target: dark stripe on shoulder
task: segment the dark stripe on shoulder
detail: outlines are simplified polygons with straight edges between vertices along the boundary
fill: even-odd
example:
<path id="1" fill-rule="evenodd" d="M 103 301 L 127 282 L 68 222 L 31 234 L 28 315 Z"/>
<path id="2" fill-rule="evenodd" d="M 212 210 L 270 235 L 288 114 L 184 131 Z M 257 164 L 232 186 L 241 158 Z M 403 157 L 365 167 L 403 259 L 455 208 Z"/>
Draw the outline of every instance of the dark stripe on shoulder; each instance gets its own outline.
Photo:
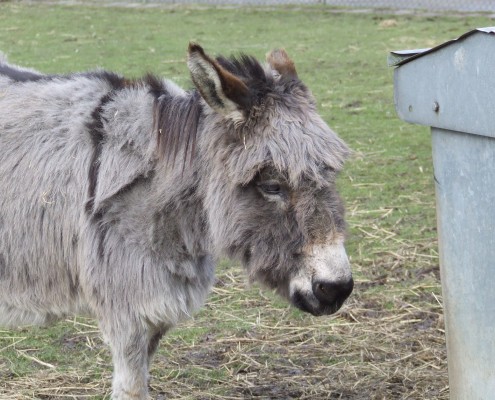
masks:
<path id="1" fill-rule="evenodd" d="M 129 85 L 126 79 L 114 73 L 105 71 L 97 71 L 79 75 L 103 80 L 107 82 L 112 89 L 100 99 L 99 105 L 93 111 L 91 115 L 91 121 L 86 125 L 93 145 L 93 152 L 88 175 L 88 199 L 85 208 L 87 214 L 94 212 L 94 200 L 98 178 L 101 154 L 105 135 L 103 123 L 103 110 L 106 104 L 111 101 L 116 91 L 120 90 Z"/>
<path id="2" fill-rule="evenodd" d="M 93 110 L 91 122 L 86 125 L 93 145 L 93 152 L 90 163 L 88 174 L 88 199 L 85 205 L 85 211 L 97 228 L 99 234 L 98 253 L 99 260 L 102 260 L 104 256 L 104 243 L 107 231 L 107 228 L 100 226 L 103 216 L 103 210 L 94 210 L 94 203 L 98 181 L 100 165 L 100 159 L 102 152 L 105 133 L 103 124 L 104 122 L 103 110 L 106 104 L 111 101 L 115 91 L 111 91 L 101 98 L 99 105 Z"/>
<path id="3" fill-rule="evenodd" d="M 98 177 L 100 162 L 100 158 L 102 150 L 104 137 L 103 116 L 103 108 L 112 98 L 114 92 L 110 92 L 101 98 L 99 105 L 93 110 L 91 122 L 86 125 L 93 145 L 93 152 L 90 164 L 88 176 L 88 200 L 86 204 L 86 213 L 91 214 L 94 210 L 94 200 Z"/>
<path id="4" fill-rule="evenodd" d="M 101 98 L 99 104 L 93 111 L 91 115 L 91 121 L 86 125 L 93 145 L 93 152 L 90 163 L 88 174 L 88 199 L 85 206 L 86 213 L 97 227 L 99 238 L 97 253 L 100 260 L 104 259 L 104 244 L 108 229 L 108 227 L 102 226 L 102 222 L 104 210 L 94 210 L 94 202 L 98 181 L 100 165 L 100 158 L 102 153 L 105 136 L 104 121 L 105 123 L 104 110 L 105 106 L 114 98 L 116 92 L 130 85 L 126 79 L 114 73 L 105 71 L 97 71 L 79 75 L 106 81 L 109 85 L 111 89 L 108 93 Z"/>

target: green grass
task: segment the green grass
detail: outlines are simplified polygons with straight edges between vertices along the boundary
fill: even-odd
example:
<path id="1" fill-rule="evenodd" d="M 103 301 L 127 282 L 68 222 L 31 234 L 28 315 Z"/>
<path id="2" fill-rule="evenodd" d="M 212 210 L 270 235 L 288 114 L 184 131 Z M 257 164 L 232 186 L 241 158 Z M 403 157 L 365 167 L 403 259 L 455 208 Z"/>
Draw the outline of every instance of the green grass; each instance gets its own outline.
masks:
<path id="1" fill-rule="evenodd" d="M 316 399 L 330 398 L 359 399 L 448 399 L 445 346 L 438 267 L 430 138 L 427 128 L 405 124 L 396 117 L 393 104 L 393 71 L 385 66 L 389 50 L 434 46 L 475 27 L 493 25 L 489 18 L 460 16 L 446 17 L 402 16 L 345 13 L 322 7 L 224 9 L 185 7 L 143 9 L 4 3 L 0 3 L 0 48 L 14 62 L 48 72 L 66 72 L 103 67 L 133 77 L 150 71 L 164 75 L 184 86 L 190 86 L 184 55 L 189 40 L 197 41 L 214 54 L 246 52 L 262 58 L 273 47 L 285 47 L 295 62 L 299 75 L 315 93 L 322 116 L 355 150 L 340 178 L 339 187 L 347 204 L 349 228 L 348 248 L 357 282 L 351 301 L 336 317 L 317 319 L 293 309 L 273 294 L 245 284 L 241 269 L 223 261 L 218 270 L 219 281 L 206 306 L 194 319 L 177 328 L 164 339 L 152 369 L 151 391 L 154 397 L 196 399 L 289 398 Z M 79 318 L 50 327 L 0 332 L 0 399 L 109 398 L 111 373 L 110 353 L 100 339 L 94 321 Z"/>

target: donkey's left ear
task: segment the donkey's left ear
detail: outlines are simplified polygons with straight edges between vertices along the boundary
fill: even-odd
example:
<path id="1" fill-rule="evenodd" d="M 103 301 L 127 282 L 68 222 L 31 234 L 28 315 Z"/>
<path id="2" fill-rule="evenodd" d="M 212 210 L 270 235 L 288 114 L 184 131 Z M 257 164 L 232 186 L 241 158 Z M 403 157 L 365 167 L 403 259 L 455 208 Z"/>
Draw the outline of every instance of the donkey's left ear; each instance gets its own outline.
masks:
<path id="1" fill-rule="evenodd" d="M 190 42 L 188 52 L 188 65 L 193 82 L 208 105 L 217 112 L 228 118 L 238 121 L 243 121 L 251 106 L 251 98 L 249 89 L 242 80 L 225 69 L 215 60 L 209 57 L 199 45 Z"/>
<path id="2" fill-rule="evenodd" d="M 294 63 L 287 53 L 284 49 L 275 49 L 266 55 L 267 61 L 271 68 L 279 73 L 283 77 L 290 79 L 297 79 L 298 77 Z"/>

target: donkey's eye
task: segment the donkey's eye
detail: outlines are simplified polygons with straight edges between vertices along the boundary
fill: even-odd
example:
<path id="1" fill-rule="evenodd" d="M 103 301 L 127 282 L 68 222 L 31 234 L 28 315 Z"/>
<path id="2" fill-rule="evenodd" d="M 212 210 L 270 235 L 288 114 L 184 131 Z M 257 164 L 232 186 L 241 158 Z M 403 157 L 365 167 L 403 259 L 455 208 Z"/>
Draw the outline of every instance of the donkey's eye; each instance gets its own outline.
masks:
<path id="1" fill-rule="evenodd" d="M 280 195 L 282 192 L 282 186 L 277 182 L 263 182 L 258 184 L 258 188 L 264 193 L 268 195 Z"/>

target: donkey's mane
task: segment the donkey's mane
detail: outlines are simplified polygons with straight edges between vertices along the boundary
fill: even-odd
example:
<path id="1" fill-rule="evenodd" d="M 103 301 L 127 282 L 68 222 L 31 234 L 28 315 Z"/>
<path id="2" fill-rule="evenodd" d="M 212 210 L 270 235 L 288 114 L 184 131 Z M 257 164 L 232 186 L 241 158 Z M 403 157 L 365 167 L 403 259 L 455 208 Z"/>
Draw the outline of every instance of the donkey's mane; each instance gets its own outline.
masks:
<path id="1" fill-rule="evenodd" d="M 200 93 L 196 90 L 193 91 L 187 92 L 185 96 L 174 96 L 167 92 L 165 92 L 156 99 L 154 107 L 153 122 L 154 127 L 157 137 L 157 147 L 159 155 L 169 163 L 175 164 L 177 155 L 183 148 L 183 168 L 189 155 L 189 161 L 192 161 L 195 151 L 199 119 L 201 114 Z"/>
<path id="2" fill-rule="evenodd" d="M 157 143 L 157 152 L 160 158 L 165 160 L 167 164 L 170 163 L 175 164 L 176 158 L 181 149 L 184 149 L 183 162 L 184 168 L 188 155 L 191 162 L 195 151 L 199 119 L 201 114 L 200 95 L 195 89 L 187 92 L 183 95 L 178 95 L 170 92 L 165 81 L 154 75 L 149 74 L 141 79 L 155 99 L 153 107 L 153 131 L 155 132 Z"/>
<path id="3" fill-rule="evenodd" d="M 168 163 L 175 164 L 178 154 L 183 152 L 183 168 L 188 160 L 192 161 L 195 152 L 198 127 L 202 109 L 201 96 L 196 89 L 191 90 L 182 95 L 171 92 L 164 80 L 152 74 L 148 74 L 138 79 L 127 79 L 120 75 L 109 71 L 101 70 L 80 73 L 62 74 L 43 74 L 33 70 L 13 67 L 7 63 L 5 59 L 0 58 L 0 74 L 8 77 L 16 82 L 32 82 L 47 83 L 54 80 L 61 81 L 84 77 L 92 79 L 99 79 L 107 82 L 112 91 L 103 99 L 105 103 L 112 100 L 113 94 L 123 89 L 142 87 L 147 88 L 154 98 L 153 121 L 153 128 L 157 139 L 157 150 L 159 157 Z M 243 54 L 227 58 L 222 56 L 217 57 L 216 61 L 226 70 L 243 80 L 250 89 L 251 95 L 250 103 L 254 106 L 260 103 L 267 93 L 273 89 L 273 78 L 271 74 L 267 75 L 261 64 L 253 57 Z M 96 115 L 93 119 L 97 120 L 98 114 L 102 112 L 101 104 L 95 111 Z"/>

